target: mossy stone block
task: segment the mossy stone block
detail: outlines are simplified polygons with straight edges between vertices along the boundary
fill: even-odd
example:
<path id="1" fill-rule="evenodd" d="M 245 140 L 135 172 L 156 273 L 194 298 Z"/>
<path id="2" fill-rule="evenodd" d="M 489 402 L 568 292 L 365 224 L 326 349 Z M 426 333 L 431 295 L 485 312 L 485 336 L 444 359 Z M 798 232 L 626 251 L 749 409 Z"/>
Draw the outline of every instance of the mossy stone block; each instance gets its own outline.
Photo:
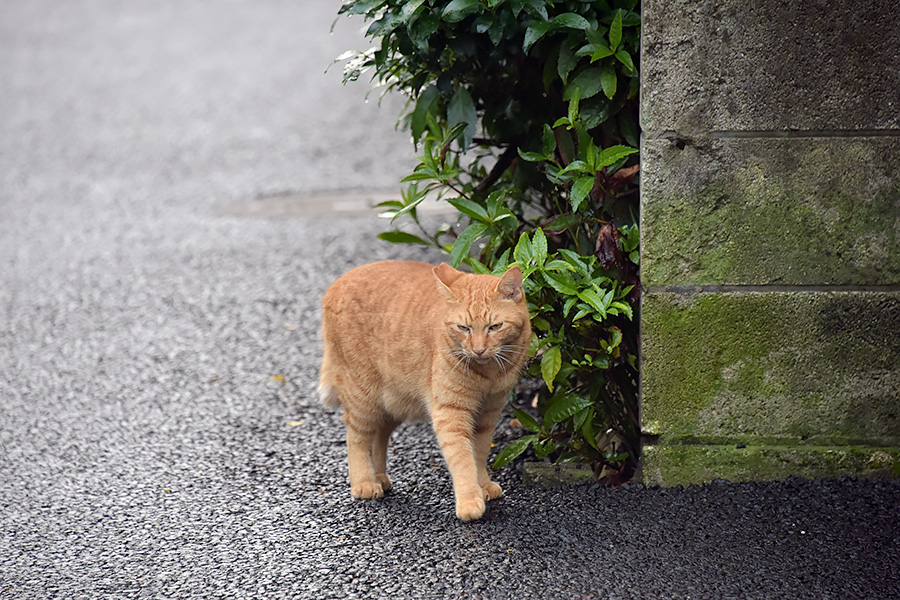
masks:
<path id="1" fill-rule="evenodd" d="M 855 138 L 743 139 L 696 139 L 683 144 L 667 139 L 647 139 L 642 145 L 642 281 L 647 287 L 698 285 L 806 285 L 879 286 L 900 284 L 900 178 L 896 177 L 900 159 L 900 137 L 865 137 Z"/>
<path id="2" fill-rule="evenodd" d="M 646 434 L 661 436 L 663 442 L 746 443 L 842 445 L 900 446 L 900 292 L 786 292 L 646 293 L 642 302 L 642 429 Z"/>
<path id="3" fill-rule="evenodd" d="M 745 447 L 713 445 L 667 445 L 645 447 L 643 451 L 641 481 L 646 485 L 674 486 L 707 483 L 717 479 L 725 479 L 733 482 L 782 480 L 792 476 L 808 478 L 834 478 L 847 475 L 872 478 L 900 478 L 900 447 L 879 448 L 850 446 L 824 447 L 787 447 L 771 446 Z"/>

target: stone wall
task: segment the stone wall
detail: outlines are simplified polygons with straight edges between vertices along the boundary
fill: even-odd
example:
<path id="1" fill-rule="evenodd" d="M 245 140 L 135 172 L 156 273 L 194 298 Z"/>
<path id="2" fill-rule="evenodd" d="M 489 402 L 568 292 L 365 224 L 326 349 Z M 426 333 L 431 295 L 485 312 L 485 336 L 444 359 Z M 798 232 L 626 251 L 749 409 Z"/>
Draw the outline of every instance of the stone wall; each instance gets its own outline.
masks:
<path id="1" fill-rule="evenodd" d="M 810 0 L 805 2 L 722 0 L 645 0 L 643 4 L 642 92 L 642 375 L 643 481 L 666 486 L 722 478 L 734 480 L 851 474 L 900 476 L 900 9 L 895 1 Z"/>

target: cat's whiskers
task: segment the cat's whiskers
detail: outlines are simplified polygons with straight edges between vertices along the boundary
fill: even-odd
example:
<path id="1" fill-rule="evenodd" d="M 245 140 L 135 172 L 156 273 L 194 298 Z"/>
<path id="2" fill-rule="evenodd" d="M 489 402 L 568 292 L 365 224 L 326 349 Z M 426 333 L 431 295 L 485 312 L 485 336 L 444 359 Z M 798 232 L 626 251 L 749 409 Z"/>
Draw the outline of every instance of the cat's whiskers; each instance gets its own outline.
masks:
<path id="1" fill-rule="evenodd" d="M 510 358 L 506 356 L 504 352 L 500 351 L 493 356 L 496 363 L 501 370 L 505 372 L 507 369 L 513 365 L 513 363 Z"/>
<path id="2" fill-rule="evenodd" d="M 520 353 L 527 348 L 525 346 L 516 344 L 504 344 L 497 347 L 496 351 L 493 357 L 498 366 L 504 372 L 515 365 L 515 360 L 513 360 L 513 355 Z"/>
<path id="3" fill-rule="evenodd" d="M 460 364 L 464 365 L 463 371 L 466 372 L 469 370 L 469 358 L 464 349 L 460 348 L 452 348 L 446 352 L 452 358 L 458 358 L 458 359 L 451 370 L 451 373 L 456 371 Z"/>

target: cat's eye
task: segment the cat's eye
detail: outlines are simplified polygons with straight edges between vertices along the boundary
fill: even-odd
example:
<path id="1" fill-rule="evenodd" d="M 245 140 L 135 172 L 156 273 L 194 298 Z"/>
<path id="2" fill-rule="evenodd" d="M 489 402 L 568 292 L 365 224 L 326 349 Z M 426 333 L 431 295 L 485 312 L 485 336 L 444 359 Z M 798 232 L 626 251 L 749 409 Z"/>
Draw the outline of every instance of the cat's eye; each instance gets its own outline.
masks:
<path id="1" fill-rule="evenodd" d="M 501 323 L 497 323 L 489 325 L 489 331 L 496 331 L 500 330 L 503 326 L 503 325 L 502 321 Z"/>
<path id="2" fill-rule="evenodd" d="M 458 330 L 463 333 L 470 333 L 471 329 L 470 327 L 466 326 L 467 325 L 458 324 L 457 327 Z"/>

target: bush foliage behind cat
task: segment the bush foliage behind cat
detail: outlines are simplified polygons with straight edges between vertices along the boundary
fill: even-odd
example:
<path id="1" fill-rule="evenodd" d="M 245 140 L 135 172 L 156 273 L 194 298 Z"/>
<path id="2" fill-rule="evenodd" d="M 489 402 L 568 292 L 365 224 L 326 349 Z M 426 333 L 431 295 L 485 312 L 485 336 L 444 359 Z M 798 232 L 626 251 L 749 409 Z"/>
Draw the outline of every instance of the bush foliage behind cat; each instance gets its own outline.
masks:
<path id="1" fill-rule="evenodd" d="M 526 358 L 531 332 L 528 310 L 522 287 L 522 274 L 518 267 L 511 267 L 502 277 L 462 273 L 445 264 L 435 267 L 426 263 L 383 261 L 355 268 L 336 281 L 323 297 L 323 328 L 324 350 L 319 387 L 322 400 L 328 405 L 344 408 L 351 493 L 355 498 L 380 498 L 392 486 L 386 472 L 386 450 L 391 433 L 403 420 L 430 420 L 453 481 L 457 516 L 464 520 L 478 519 L 485 513 L 485 501 L 499 497 L 503 489 L 490 479 L 485 465 L 500 413 L 518 379 Z"/>

